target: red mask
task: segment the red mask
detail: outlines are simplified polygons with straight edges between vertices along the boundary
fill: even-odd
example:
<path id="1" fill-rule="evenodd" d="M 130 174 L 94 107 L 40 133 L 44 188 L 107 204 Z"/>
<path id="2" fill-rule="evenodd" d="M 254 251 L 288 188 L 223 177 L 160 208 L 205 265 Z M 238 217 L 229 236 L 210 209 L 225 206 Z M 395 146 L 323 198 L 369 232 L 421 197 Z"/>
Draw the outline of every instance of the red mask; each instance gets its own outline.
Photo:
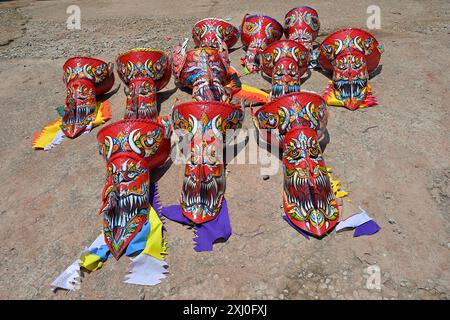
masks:
<path id="1" fill-rule="evenodd" d="M 223 41 L 226 44 L 227 48 L 233 47 L 236 43 L 238 39 L 239 33 L 236 27 L 229 23 L 224 20 L 215 18 L 207 18 L 197 22 L 194 26 L 192 31 L 194 42 L 197 47 L 205 47 L 210 48 L 219 49 Z"/>
<path id="2" fill-rule="evenodd" d="M 246 14 L 241 25 L 241 41 L 247 49 L 245 58 L 241 59 L 244 65 L 248 70 L 251 73 L 259 70 L 259 61 L 257 61 L 259 54 L 270 44 L 280 39 L 283 34 L 283 28 L 281 24 L 271 17 L 259 14 L 252 15 Z"/>
<path id="3" fill-rule="evenodd" d="M 195 101 L 228 101 L 231 96 L 231 92 L 225 88 L 225 84 L 229 82 L 228 67 L 229 69 L 228 52 L 224 49 L 198 48 L 186 52 L 179 46 L 173 50 L 173 62 L 174 74 L 178 82 L 182 87 L 186 87 L 192 90 L 192 99 Z"/>
<path id="4" fill-rule="evenodd" d="M 261 61 L 262 71 L 267 75 L 272 77 L 272 88 L 271 97 L 274 98 L 281 96 L 288 93 L 300 91 L 300 78 L 307 71 L 310 55 L 309 50 L 300 43 L 290 40 L 279 40 L 268 46 L 261 54 Z"/>
<path id="5" fill-rule="evenodd" d="M 180 202 L 183 215 L 195 223 L 200 224 L 214 219 L 220 211 L 225 191 L 225 180 L 224 161 L 222 153 L 224 139 L 227 129 L 236 129 L 240 127 L 243 119 L 243 113 L 240 107 L 231 104 L 220 102 L 186 102 L 174 107 L 172 114 L 172 121 L 174 129 L 181 129 L 192 136 L 190 143 L 190 159 L 185 167 L 185 174 Z"/>
<path id="6" fill-rule="evenodd" d="M 371 106 L 377 104 L 371 93 L 371 88 L 368 82 L 369 78 L 369 73 L 375 70 L 378 65 L 383 51 L 382 47 L 372 35 L 365 31 L 358 29 L 345 29 L 337 31 L 326 38 L 320 46 L 320 54 L 318 60 L 324 70 L 333 73 L 333 79 L 325 95 L 325 99 L 329 105 L 344 106 L 351 110 Z"/>
<path id="7" fill-rule="evenodd" d="M 318 34 L 320 28 L 320 24 L 317 12 L 313 8 L 305 6 L 301 6 L 291 10 L 286 14 L 285 19 L 284 31 L 286 38 L 303 43 L 310 51 L 313 47 L 313 42 L 316 38 Z"/>
<path id="8" fill-rule="evenodd" d="M 64 134 L 70 138 L 75 138 L 84 132 L 90 131 L 96 116 L 97 101 L 95 97 L 104 94 L 112 88 L 114 82 L 113 65 L 97 59 L 88 57 L 75 57 L 67 60 L 63 66 L 64 72 L 64 81 L 67 86 L 66 100 L 61 128 Z"/>
<path id="9" fill-rule="evenodd" d="M 106 183 L 102 193 L 103 204 L 99 212 L 103 217 L 103 230 L 105 237 L 105 241 L 116 259 L 120 257 L 129 243 L 140 230 L 147 220 L 149 207 L 149 182 L 151 169 L 162 165 L 168 157 L 170 152 L 170 132 L 162 121 L 167 123 L 167 119 L 163 118 L 159 123 L 146 119 L 133 119 L 121 120 L 105 127 L 99 131 L 97 138 L 99 142 L 100 153 L 107 162 L 107 170 Z"/>
<path id="10" fill-rule="evenodd" d="M 327 116 L 326 104 L 319 95 L 306 92 L 287 94 L 272 101 L 257 110 L 254 115 L 257 126 L 261 129 L 279 129 L 283 160 L 284 181 L 283 204 L 285 213 L 296 226 L 307 232 L 320 237 L 334 227 L 338 220 L 339 212 L 318 141 L 326 126 Z"/>
<path id="11" fill-rule="evenodd" d="M 158 115 L 156 95 L 156 92 L 165 87 L 170 79 L 171 75 L 170 58 L 163 51 L 141 48 L 137 48 L 128 51 L 120 55 L 116 58 L 116 63 L 118 67 L 118 73 L 123 82 L 127 85 L 125 92 L 127 96 L 127 104 L 126 108 L 125 119 L 151 119 L 155 120 Z"/>

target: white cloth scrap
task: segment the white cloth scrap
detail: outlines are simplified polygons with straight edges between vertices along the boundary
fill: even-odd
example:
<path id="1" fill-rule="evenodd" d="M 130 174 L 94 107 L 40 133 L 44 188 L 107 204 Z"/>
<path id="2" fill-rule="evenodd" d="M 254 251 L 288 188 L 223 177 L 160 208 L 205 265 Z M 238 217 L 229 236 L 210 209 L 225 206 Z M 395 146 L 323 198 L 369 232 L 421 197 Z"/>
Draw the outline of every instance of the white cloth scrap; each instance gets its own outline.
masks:
<path id="1" fill-rule="evenodd" d="M 343 229 L 348 228 L 355 228 L 373 219 L 369 216 L 367 212 L 360 207 L 359 208 L 361 211 L 338 223 L 335 230 L 337 232 Z"/>
<path id="2" fill-rule="evenodd" d="M 59 275 L 50 285 L 52 290 L 55 291 L 58 289 L 63 289 L 67 290 L 72 291 L 78 290 L 80 288 L 81 280 L 81 275 L 80 264 L 82 261 L 78 259 L 74 262 Z M 84 249 L 80 256 L 80 257 L 89 252 L 93 249 L 98 248 L 105 244 L 103 234 L 100 234 L 89 247 Z"/>
<path id="3" fill-rule="evenodd" d="M 132 261 L 129 269 L 124 282 L 132 284 L 145 285 L 155 285 L 160 283 L 162 279 L 166 278 L 165 274 L 167 271 L 165 267 L 167 263 L 144 253 L 142 253 L 135 257 L 131 259 Z"/>

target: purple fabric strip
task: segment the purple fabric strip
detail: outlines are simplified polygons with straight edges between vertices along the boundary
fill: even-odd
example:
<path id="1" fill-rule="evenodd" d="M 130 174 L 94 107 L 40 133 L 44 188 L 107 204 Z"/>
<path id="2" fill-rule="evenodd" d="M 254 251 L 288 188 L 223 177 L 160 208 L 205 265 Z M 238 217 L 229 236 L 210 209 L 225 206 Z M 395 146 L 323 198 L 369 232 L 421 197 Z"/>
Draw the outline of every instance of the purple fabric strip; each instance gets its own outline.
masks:
<path id="1" fill-rule="evenodd" d="M 370 235 L 374 234 L 380 230 L 382 228 L 373 220 L 371 220 L 361 225 L 356 227 L 354 232 L 353 237 L 357 237 L 365 235 Z"/>
<path id="2" fill-rule="evenodd" d="M 149 202 L 156 212 L 163 223 L 164 225 L 164 222 L 162 218 L 162 207 L 159 195 L 157 182 L 151 182 L 149 188 Z"/>
<path id="3" fill-rule="evenodd" d="M 310 239 L 308 238 L 310 238 L 308 234 L 299 228 L 294 224 L 291 222 L 289 218 L 285 215 L 283 215 L 283 219 L 292 227 L 303 236 L 308 240 Z"/>
<path id="4" fill-rule="evenodd" d="M 227 241 L 230 236 L 232 232 L 231 227 L 226 200 L 224 199 L 221 209 L 218 215 L 215 219 L 205 223 L 195 226 L 196 232 L 196 238 L 193 239 L 196 243 L 194 250 L 198 252 L 203 251 L 212 251 L 214 243 Z"/>
<path id="5" fill-rule="evenodd" d="M 212 251 L 214 243 L 227 241 L 232 232 L 231 227 L 226 200 L 224 200 L 220 211 L 215 219 L 205 223 L 197 225 L 194 225 L 196 235 L 194 239 L 195 245 L 194 250 L 198 252 L 205 251 Z M 187 225 L 192 225 L 192 222 L 182 214 L 180 205 L 174 205 L 162 208 L 162 213 L 166 218 L 179 223 Z"/>

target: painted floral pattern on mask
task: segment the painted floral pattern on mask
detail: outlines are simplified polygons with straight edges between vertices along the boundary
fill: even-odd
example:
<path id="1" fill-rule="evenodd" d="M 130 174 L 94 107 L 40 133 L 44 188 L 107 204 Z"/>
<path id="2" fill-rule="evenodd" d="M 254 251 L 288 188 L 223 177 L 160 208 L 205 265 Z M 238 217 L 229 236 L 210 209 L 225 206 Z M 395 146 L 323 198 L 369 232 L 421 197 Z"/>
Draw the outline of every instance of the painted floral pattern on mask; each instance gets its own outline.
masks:
<path id="1" fill-rule="evenodd" d="M 64 75 L 63 79 L 67 86 L 66 93 L 66 99 L 64 107 L 64 114 L 62 119 L 61 128 L 64 134 L 70 138 L 75 138 L 83 133 L 89 132 L 92 128 L 97 115 L 97 96 L 106 93 L 111 89 L 114 82 L 113 65 L 94 58 L 86 57 L 75 57 L 67 60 L 63 67 L 64 71 Z"/>
<path id="2" fill-rule="evenodd" d="M 300 42 L 310 50 L 314 49 L 313 48 L 313 42 L 316 38 L 318 34 L 320 28 L 320 24 L 317 12 L 313 8 L 305 6 L 301 6 L 303 7 L 298 7 L 291 10 L 286 14 L 284 22 L 284 31 L 286 38 L 296 41 Z"/>
<path id="3" fill-rule="evenodd" d="M 105 237 L 105 241 L 116 259 L 122 255 L 130 242 L 141 229 L 147 219 L 149 211 L 149 196 L 150 174 L 151 169 L 162 165 L 169 156 L 170 148 L 170 141 L 164 125 L 147 119 L 130 119 L 118 121 L 105 127 L 99 132 L 98 137 L 100 154 L 107 160 L 107 169 L 106 182 L 102 194 L 103 203 L 100 212 L 103 218 L 103 230 Z"/>
<path id="4" fill-rule="evenodd" d="M 183 215 L 195 223 L 200 224 L 215 219 L 220 211 L 225 192 L 225 175 L 223 153 L 223 145 L 227 129 L 234 130 L 240 128 L 243 118 L 243 111 L 238 107 L 230 104 L 219 102 L 187 102 L 174 107 L 172 115 L 172 121 L 174 129 L 180 129 L 191 137 L 190 144 L 190 155 L 186 165 L 180 202 Z"/>
<path id="5" fill-rule="evenodd" d="M 264 73 L 272 77 L 272 85 L 271 98 L 275 98 L 292 92 L 300 92 L 301 77 L 307 70 L 310 57 L 310 52 L 305 46 L 300 43 L 290 40 L 279 40 L 268 46 L 261 54 L 261 68 Z"/>
<path id="6" fill-rule="evenodd" d="M 323 69 L 333 74 L 333 77 L 328 88 L 325 93 L 324 97 L 329 105 L 343 106 L 351 110 L 376 105 L 376 101 L 371 92 L 371 87 L 369 83 L 369 73 L 375 70 L 379 63 L 383 49 L 374 37 L 367 32 L 359 29 L 345 29 L 337 31 L 325 39 L 320 47 L 319 62 Z"/>
<path id="7" fill-rule="evenodd" d="M 192 89 L 192 99 L 195 101 L 221 101 L 226 102 L 231 99 L 231 92 L 224 86 L 230 81 L 228 71 L 229 65 L 227 49 L 196 48 L 187 52 L 176 48 L 173 53 L 174 57 L 174 73 L 177 81 L 180 86 Z"/>
<path id="8" fill-rule="evenodd" d="M 207 18 L 197 22 L 194 26 L 192 31 L 194 42 L 197 47 L 204 47 L 208 48 L 219 49 L 222 43 L 226 44 L 227 48 L 232 48 L 236 43 L 238 39 L 239 35 L 237 28 L 228 22 L 224 20 L 215 18 Z"/>
<path id="9" fill-rule="evenodd" d="M 125 91 L 127 98 L 125 117 L 127 119 L 156 119 L 158 115 L 157 102 L 157 92 L 166 86 L 171 76 L 170 57 L 162 51 L 158 50 L 142 48 L 136 48 L 119 55 L 116 59 L 116 63 L 118 67 L 118 73 L 123 82 L 126 84 Z"/>
<path id="10" fill-rule="evenodd" d="M 254 115 L 255 124 L 261 129 L 260 133 L 263 139 L 269 142 L 275 141 L 269 138 L 271 130 L 278 129 L 278 135 L 276 139 L 280 144 L 282 152 L 283 169 L 284 175 L 283 202 L 284 212 L 293 224 L 305 231 L 316 236 L 322 236 L 332 229 L 338 220 L 339 212 L 318 141 L 324 133 L 328 116 L 326 105 L 322 98 L 316 94 L 305 92 L 288 94 L 273 100 L 257 110 Z"/>
<path id="11" fill-rule="evenodd" d="M 260 66 L 260 62 L 258 61 L 259 55 L 267 46 L 281 38 L 283 34 L 283 28 L 281 24 L 271 17 L 259 14 L 251 15 L 247 14 L 244 18 L 241 25 L 241 40 L 246 48 L 246 54 L 245 58 L 241 60 L 243 64 L 248 70 L 251 73 L 259 70 Z"/>

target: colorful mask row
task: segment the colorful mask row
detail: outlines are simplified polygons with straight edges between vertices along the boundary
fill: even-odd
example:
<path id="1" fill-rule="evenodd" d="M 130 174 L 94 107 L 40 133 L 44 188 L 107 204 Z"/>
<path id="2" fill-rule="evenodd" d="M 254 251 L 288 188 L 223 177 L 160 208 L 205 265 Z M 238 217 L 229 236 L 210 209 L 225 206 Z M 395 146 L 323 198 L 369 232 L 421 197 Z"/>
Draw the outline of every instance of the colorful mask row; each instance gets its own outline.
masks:
<path id="1" fill-rule="evenodd" d="M 297 227 L 306 232 L 319 237 L 324 235 L 338 223 L 339 211 L 333 192 L 330 181 L 319 144 L 319 140 L 322 136 L 326 127 L 328 115 L 326 104 L 319 95 L 307 92 L 287 94 L 273 100 L 255 111 L 254 116 L 255 125 L 260 129 L 271 130 L 277 129 L 279 135 L 276 139 L 262 131 L 261 136 L 270 143 L 275 144 L 279 141 L 282 152 L 282 157 L 284 176 L 283 203 L 284 211 L 290 221 Z"/>

